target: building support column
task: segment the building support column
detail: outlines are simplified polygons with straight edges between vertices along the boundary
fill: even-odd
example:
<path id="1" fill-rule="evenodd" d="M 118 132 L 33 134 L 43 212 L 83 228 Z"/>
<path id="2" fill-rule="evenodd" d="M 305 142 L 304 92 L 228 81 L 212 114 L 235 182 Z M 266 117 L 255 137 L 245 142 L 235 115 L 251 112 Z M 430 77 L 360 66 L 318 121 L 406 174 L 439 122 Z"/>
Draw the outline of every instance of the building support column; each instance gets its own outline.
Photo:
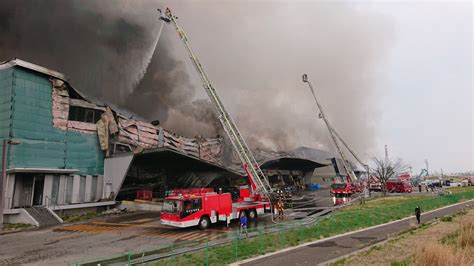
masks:
<path id="1" fill-rule="evenodd" d="M 73 182 L 72 199 L 72 203 L 79 203 L 80 201 L 80 180 L 81 176 L 79 175 L 74 175 L 73 178 Z"/>
<path id="2" fill-rule="evenodd" d="M 103 199 L 104 191 L 103 189 L 104 187 L 103 181 L 104 183 L 104 178 L 101 174 L 100 176 L 99 174 L 97 182 L 96 200 Z"/>
<path id="3" fill-rule="evenodd" d="M 58 196 L 58 205 L 61 205 L 66 203 L 66 199 L 67 181 L 67 175 L 61 174 L 63 175 L 60 175 L 59 187 Z"/>
<path id="4" fill-rule="evenodd" d="M 13 207 L 14 190 L 15 186 L 15 174 L 8 174 L 7 176 L 5 189 L 4 208 L 5 209 L 12 209 Z"/>
<path id="5" fill-rule="evenodd" d="M 91 202 L 92 196 L 92 177 L 91 175 L 87 175 L 86 177 L 85 186 L 85 195 L 84 202 Z"/>
<path id="6" fill-rule="evenodd" d="M 43 205 L 48 206 L 52 204 L 51 199 L 52 191 L 53 175 L 45 175 L 44 179 L 43 194 Z"/>

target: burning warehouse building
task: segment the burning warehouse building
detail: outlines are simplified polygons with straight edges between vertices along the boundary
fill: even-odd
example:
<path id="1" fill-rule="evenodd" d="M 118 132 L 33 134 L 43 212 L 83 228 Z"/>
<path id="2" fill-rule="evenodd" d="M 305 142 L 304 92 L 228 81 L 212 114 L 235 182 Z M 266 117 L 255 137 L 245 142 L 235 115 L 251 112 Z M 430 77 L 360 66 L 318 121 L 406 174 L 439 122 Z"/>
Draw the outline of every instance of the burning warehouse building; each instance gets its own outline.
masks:
<path id="1" fill-rule="evenodd" d="M 5 147 L 4 157 L 6 174 L 1 198 L 5 222 L 21 222 L 39 225 L 62 221 L 58 214 L 102 208 L 114 205 L 116 200 L 134 198 L 136 191 L 145 188 L 154 192 L 158 197 L 164 195 L 166 190 L 178 187 L 231 187 L 246 184 L 243 171 L 232 160 L 233 154 L 222 137 L 208 138 L 188 138 L 176 135 L 155 123 L 147 123 L 124 115 L 109 106 L 88 100 L 77 90 L 72 87 L 65 75 L 31 63 L 17 59 L 0 63 L 0 135 Z M 300 187 L 313 180 L 314 168 L 330 166 L 330 153 L 320 153 L 318 157 L 304 149 L 297 150 L 287 153 L 273 153 L 257 152 L 257 159 L 275 186 L 289 185 Z"/>

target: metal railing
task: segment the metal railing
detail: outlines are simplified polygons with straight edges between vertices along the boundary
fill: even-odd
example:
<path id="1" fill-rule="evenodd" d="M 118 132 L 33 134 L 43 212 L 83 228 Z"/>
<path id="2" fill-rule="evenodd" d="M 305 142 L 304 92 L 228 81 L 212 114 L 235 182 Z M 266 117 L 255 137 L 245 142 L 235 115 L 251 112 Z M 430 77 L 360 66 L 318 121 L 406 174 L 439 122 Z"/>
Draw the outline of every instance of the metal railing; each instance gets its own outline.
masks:
<path id="1" fill-rule="evenodd" d="M 126 262 L 130 265 L 151 262 L 158 262 L 158 265 L 170 265 L 178 264 L 184 261 L 189 263 L 188 255 L 181 256 L 185 254 L 190 254 L 202 264 L 206 265 L 213 264 L 211 259 L 216 259 L 217 254 L 232 254 L 224 264 L 230 263 L 234 261 L 311 241 L 325 237 L 331 236 L 396 220 L 413 215 L 414 207 L 420 205 L 424 212 L 474 198 L 474 191 L 470 191 L 442 196 L 409 199 L 396 203 L 389 203 L 381 205 L 374 205 L 370 203 L 362 204 L 354 203 L 355 206 L 340 212 L 329 212 L 324 215 L 310 216 L 299 220 L 295 220 L 277 224 L 271 224 L 249 228 L 248 233 L 248 238 L 243 239 L 237 230 L 212 237 L 205 237 L 198 241 L 180 241 L 158 246 L 152 250 L 136 252 L 130 252 L 98 260 L 81 263 L 75 265 L 91 265 Z"/>
<path id="2" fill-rule="evenodd" d="M 51 197 L 47 196 L 45 196 L 46 200 L 46 204 L 44 205 L 47 207 L 51 207 L 52 205 L 53 209 L 59 209 L 59 204 L 58 206 L 57 201 L 54 201 Z"/>

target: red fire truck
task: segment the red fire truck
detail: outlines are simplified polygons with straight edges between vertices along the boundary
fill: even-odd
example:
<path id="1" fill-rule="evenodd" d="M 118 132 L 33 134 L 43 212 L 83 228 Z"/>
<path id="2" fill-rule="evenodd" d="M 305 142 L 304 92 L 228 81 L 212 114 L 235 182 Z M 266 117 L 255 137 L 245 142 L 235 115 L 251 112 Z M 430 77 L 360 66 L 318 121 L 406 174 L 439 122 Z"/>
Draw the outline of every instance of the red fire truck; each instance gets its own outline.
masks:
<path id="1" fill-rule="evenodd" d="M 386 188 L 388 192 L 403 193 L 407 192 L 410 193 L 413 191 L 413 187 L 410 182 L 409 180 L 403 179 L 394 179 L 392 180 L 388 180 L 386 183 Z"/>
<path id="2" fill-rule="evenodd" d="M 181 189 L 173 191 L 164 201 L 163 210 L 160 215 L 161 223 L 166 225 L 184 228 L 186 227 L 199 226 L 200 229 L 207 229 L 211 224 L 223 221 L 228 224 L 231 220 L 239 218 L 242 214 L 247 215 L 250 221 L 256 219 L 258 215 L 263 214 L 265 210 L 270 208 L 270 202 L 265 202 L 255 201 L 250 196 L 250 191 L 249 187 L 244 187 L 240 188 L 240 195 L 237 202 L 232 202 L 231 193 L 215 193 L 212 188 L 196 189 Z"/>
<path id="3" fill-rule="evenodd" d="M 369 179 L 368 184 L 369 182 L 369 190 L 374 191 L 381 191 L 382 189 L 382 184 L 378 178 L 374 176 L 370 176 Z"/>
<path id="4" fill-rule="evenodd" d="M 351 183 L 341 182 L 336 182 L 331 185 L 331 191 L 330 189 L 331 194 L 338 195 L 350 195 L 354 192 Z"/>

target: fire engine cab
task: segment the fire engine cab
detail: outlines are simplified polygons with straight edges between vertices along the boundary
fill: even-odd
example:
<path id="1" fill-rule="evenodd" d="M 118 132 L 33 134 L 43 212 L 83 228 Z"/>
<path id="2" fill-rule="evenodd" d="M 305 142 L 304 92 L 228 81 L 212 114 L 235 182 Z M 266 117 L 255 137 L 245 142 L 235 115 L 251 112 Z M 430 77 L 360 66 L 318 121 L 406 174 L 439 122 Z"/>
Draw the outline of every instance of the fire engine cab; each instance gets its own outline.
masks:
<path id="1" fill-rule="evenodd" d="M 247 215 L 250 221 L 256 219 L 259 214 L 263 214 L 270 206 L 269 202 L 262 202 L 248 201 L 247 197 L 241 197 L 249 194 L 249 188 L 241 188 L 239 200 L 233 203 L 232 198 L 230 193 L 215 193 L 212 188 L 205 188 L 203 189 L 179 189 L 174 191 L 165 199 L 162 212 L 160 215 L 161 223 L 166 225 L 184 228 L 186 227 L 199 226 L 200 229 L 207 229 L 210 225 L 224 220 L 228 225 L 231 220 L 239 218 L 241 214 Z"/>
<path id="2" fill-rule="evenodd" d="M 353 188 L 351 184 L 352 183 L 340 182 L 336 182 L 332 184 L 331 187 L 330 193 L 336 195 L 341 195 L 350 196 L 352 193 L 353 195 Z"/>

